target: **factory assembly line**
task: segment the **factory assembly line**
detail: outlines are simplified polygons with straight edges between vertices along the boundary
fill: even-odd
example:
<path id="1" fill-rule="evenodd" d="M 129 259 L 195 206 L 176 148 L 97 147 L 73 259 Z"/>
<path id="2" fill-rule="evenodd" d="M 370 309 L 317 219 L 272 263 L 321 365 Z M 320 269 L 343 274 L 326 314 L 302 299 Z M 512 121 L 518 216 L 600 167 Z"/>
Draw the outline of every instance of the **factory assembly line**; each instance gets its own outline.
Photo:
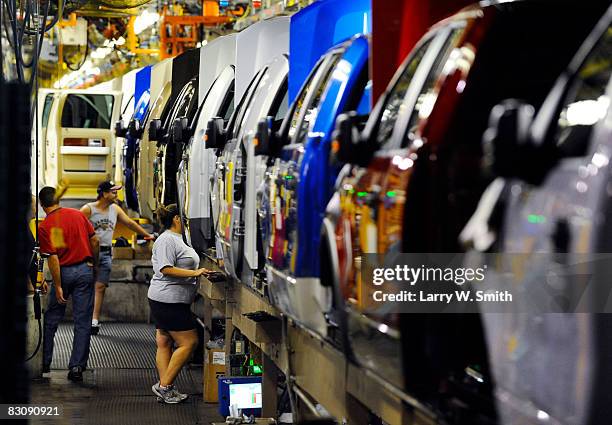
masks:
<path id="1" fill-rule="evenodd" d="M 0 370 L 6 379 L 0 391 L 0 419 L 46 424 L 289 424 L 600 425 L 612 417 L 612 327 L 610 302 L 612 197 L 612 5 L 609 0 L 414 1 L 410 0 L 105 0 L 79 1 L 3 0 L 0 10 L 0 150 L 2 199 L 0 309 Z"/>

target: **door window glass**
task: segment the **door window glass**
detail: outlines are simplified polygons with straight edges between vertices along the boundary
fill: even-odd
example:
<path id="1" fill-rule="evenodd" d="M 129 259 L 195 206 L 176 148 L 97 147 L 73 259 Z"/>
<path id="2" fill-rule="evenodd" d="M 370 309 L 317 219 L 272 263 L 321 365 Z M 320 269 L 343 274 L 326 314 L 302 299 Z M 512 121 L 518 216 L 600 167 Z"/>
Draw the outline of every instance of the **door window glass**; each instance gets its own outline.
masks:
<path id="1" fill-rule="evenodd" d="M 236 119 L 234 120 L 233 133 L 234 137 L 237 137 L 242 125 L 242 121 L 243 121 L 247 111 L 249 108 L 255 92 L 260 83 L 263 78 L 267 73 L 268 68 L 265 68 L 260 71 L 256 75 L 251 81 L 249 86 L 247 90 L 243 96 L 238 106 L 236 113 Z"/>
<path id="2" fill-rule="evenodd" d="M 300 113 L 303 109 L 304 104 L 305 100 L 313 85 L 317 78 L 321 65 L 324 61 L 324 59 L 318 62 L 315 66 L 308 79 L 305 85 L 294 102 L 295 102 L 295 107 L 292 114 L 289 128 L 288 133 L 289 138 L 292 138 L 296 134 Z"/>
<path id="3" fill-rule="evenodd" d="M 111 119 L 114 101 L 114 96 L 110 95 L 96 94 L 68 94 L 62 111 L 61 122 L 62 127 L 67 128 L 111 129 Z"/>
<path id="4" fill-rule="evenodd" d="M 406 146 L 409 141 L 412 140 L 420 119 L 424 119 L 428 117 L 434 107 L 438 94 L 437 82 L 444 71 L 450 56 L 465 28 L 463 27 L 452 30 L 444 45 L 438 54 L 422 88 L 420 92 L 410 117 L 408 125 L 407 137 L 402 146 Z"/>
<path id="5" fill-rule="evenodd" d="M 273 106 L 273 113 L 275 113 L 274 120 L 276 122 L 280 121 L 284 118 L 287 113 L 288 109 L 288 95 L 287 84 L 285 83 L 281 89 L 281 93 L 278 94 L 283 96 L 278 104 Z"/>
<path id="6" fill-rule="evenodd" d="M 605 117 L 610 105 L 610 99 L 605 90 L 609 84 L 612 72 L 612 26 L 610 26 L 579 70 L 575 80 L 572 86 L 565 97 L 565 101 L 558 120 L 555 139 L 559 148 L 564 156 L 583 156 L 587 150 L 590 132 L 595 124 Z"/>
<path id="7" fill-rule="evenodd" d="M 232 81 L 231 85 L 223 105 L 221 109 L 222 115 L 221 115 L 226 123 L 230 119 L 231 115 L 234 111 L 234 82 Z"/>
<path id="8" fill-rule="evenodd" d="M 43 109 L 42 118 L 42 126 L 43 128 L 47 127 L 54 96 L 52 95 L 54 94 L 47 94 L 45 98 Z"/>
<path id="9" fill-rule="evenodd" d="M 301 143 L 316 120 L 318 113 L 318 109 L 322 100 L 323 94 L 332 76 L 334 70 L 340 61 L 341 57 L 340 53 L 334 55 L 323 77 L 318 80 L 318 85 L 313 89 L 316 90 L 310 102 L 306 107 L 304 118 L 300 124 L 297 133 L 294 143 Z"/>
<path id="10" fill-rule="evenodd" d="M 404 103 L 404 99 L 410 84 L 417 70 L 431 43 L 431 38 L 421 45 L 413 55 L 405 67 L 401 75 L 392 88 L 386 99 L 386 103 L 380 117 L 380 121 L 377 139 L 378 143 L 385 149 L 385 145 L 390 145 L 391 136 L 396 122 L 401 110 L 406 107 Z"/>
<path id="11" fill-rule="evenodd" d="M 192 102 L 196 96 L 197 88 L 191 81 L 183 88 L 175 104 L 177 105 L 172 114 L 168 118 L 167 127 L 168 131 L 170 127 L 177 118 L 185 117 L 189 115 L 190 106 L 196 102 Z"/>

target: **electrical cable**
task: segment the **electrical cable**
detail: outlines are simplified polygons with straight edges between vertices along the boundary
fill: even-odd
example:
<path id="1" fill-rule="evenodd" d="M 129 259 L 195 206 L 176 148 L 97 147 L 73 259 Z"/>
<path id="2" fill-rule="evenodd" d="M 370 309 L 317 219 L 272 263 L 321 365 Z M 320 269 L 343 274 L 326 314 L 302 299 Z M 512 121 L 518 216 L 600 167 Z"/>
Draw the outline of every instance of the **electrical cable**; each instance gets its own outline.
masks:
<path id="1" fill-rule="evenodd" d="M 42 342 L 42 326 L 41 321 L 42 320 L 38 319 L 38 325 L 39 335 L 38 342 L 36 348 L 32 354 L 28 357 L 27 357 L 25 361 L 27 362 L 33 359 L 35 355 L 39 352 Z"/>
<path id="2" fill-rule="evenodd" d="M 17 75 L 20 82 L 24 82 L 25 80 L 21 63 L 19 56 L 21 53 L 21 46 L 18 40 L 18 35 L 16 17 L 16 13 L 15 8 L 11 8 L 11 5 L 16 6 L 15 0 L 5 0 L 7 12 L 9 16 L 9 21 L 11 25 L 11 30 L 13 41 L 13 47 L 15 54 Z"/>
<path id="3" fill-rule="evenodd" d="M 58 11 L 56 15 L 48 25 L 46 21 L 50 10 L 50 0 L 46 2 L 45 12 L 41 15 L 36 16 L 32 13 L 33 5 L 29 2 L 27 3 L 23 22 L 20 26 L 17 19 L 17 7 L 16 0 L 2 0 L 3 5 L 5 6 L 11 28 L 10 35 L 5 20 L 3 25 L 7 38 L 14 52 L 15 58 L 17 76 L 20 81 L 32 86 L 37 70 L 40 53 L 41 52 L 45 33 L 51 29 L 59 20 L 62 14 L 64 0 L 58 0 Z M 28 62 L 24 61 L 23 42 L 24 35 L 34 36 L 35 40 L 32 55 L 32 59 Z M 28 82 L 25 79 L 24 68 L 34 68 L 31 77 Z M 33 25 L 33 30 L 29 22 L 40 16 L 40 25 Z M 37 0 L 29 0 L 33 2 Z"/>
<path id="4" fill-rule="evenodd" d="M 39 87 L 38 72 L 38 60 L 42 47 L 42 42 L 44 38 L 46 18 L 49 12 L 50 0 L 47 0 L 45 12 L 41 17 L 40 34 L 35 38 L 36 48 L 32 62 L 34 66 L 32 73 L 32 83 L 34 91 L 34 111 L 30 118 L 34 120 L 34 124 L 35 134 L 34 138 L 35 144 L 33 156 L 35 154 L 35 245 L 32 261 L 36 255 L 37 261 L 37 278 L 35 292 L 33 297 L 34 309 L 34 313 L 38 323 L 38 340 L 36 348 L 32 354 L 26 360 L 26 362 L 31 360 L 39 351 L 41 347 L 43 337 L 42 328 L 42 313 L 40 297 L 40 284 L 45 281 L 43 276 L 42 276 L 44 261 L 40 255 L 38 227 L 39 175 L 39 143 L 38 96 Z"/>
<path id="5" fill-rule="evenodd" d="M 86 40 L 85 51 L 79 64 L 75 67 L 67 60 L 65 54 L 63 57 L 64 62 L 67 66 L 68 69 L 72 71 L 77 71 L 83 66 L 86 61 L 87 57 L 89 53 L 89 44 L 88 40 Z"/>
<path id="6" fill-rule="evenodd" d="M 52 20 L 48 25 L 46 22 L 46 15 L 45 17 L 45 21 L 43 24 L 45 27 L 45 33 L 52 29 L 59 20 L 63 10 L 64 10 L 65 0 L 58 0 L 58 13 L 54 15 Z M 37 30 L 32 30 L 24 27 L 24 33 L 31 36 L 36 35 L 40 32 Z"/>

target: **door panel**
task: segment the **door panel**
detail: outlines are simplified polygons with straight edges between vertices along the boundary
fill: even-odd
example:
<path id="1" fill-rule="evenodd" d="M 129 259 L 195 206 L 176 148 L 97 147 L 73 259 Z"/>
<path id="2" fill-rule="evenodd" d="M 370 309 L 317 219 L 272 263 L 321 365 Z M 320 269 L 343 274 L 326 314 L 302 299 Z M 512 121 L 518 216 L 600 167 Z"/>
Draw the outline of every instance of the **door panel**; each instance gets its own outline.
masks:
<path id="1" fill-rule="evenodd" d="M 145 126 L 143 135 L 136 153 L 137 157 L 136 163 L 138 168 L 136 181 L 140 210 L 140 215 L 149 219 L 153 219 L 153 212 L 156 208 L 153 179 L 157 167 L 157 159 L 156 154 L 157 150 L 156 143 L 149 140 L 148 129 L 151 120 L 160 118 L 165 107 L 170 97 L 172 86 L 170 82 L 167 82 L 156 99 L 152 107 Z"/>
<path id="2" fill-rule="evenodd" d="M 211 178 L 213 174 L 216 157 L 213 149 L 207 149 L 204 140 L 205 132 L 208 121 L 215 116 L 229 116 L 233 111 L 234 66 L 227 66 L 215 81 L 206 95 L 197 118 L 197 122 L 193 137 L 188 145 L 180 167 L 179 176 L 183 183 L 179 183 L 179 199 L 183 213 L 186 219 L 185 234 L 187 243 L 195 249 L 202 253 L 208 246 L 206 241 L 212 238 L 212 223 L 210 215 L 211 207 L 210 199 L 211 191 Z"/>

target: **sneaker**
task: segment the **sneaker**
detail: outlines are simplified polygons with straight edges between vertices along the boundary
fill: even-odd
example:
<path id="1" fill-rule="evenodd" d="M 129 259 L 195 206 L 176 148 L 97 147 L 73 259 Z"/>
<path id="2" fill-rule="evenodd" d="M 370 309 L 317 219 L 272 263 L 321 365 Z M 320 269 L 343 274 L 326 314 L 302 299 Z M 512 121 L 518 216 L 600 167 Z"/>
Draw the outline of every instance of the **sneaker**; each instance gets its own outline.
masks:
<path id="1" fill-rule="evenodd" d="M 43 374 L 48 373 L 50 373 L 50 365 L 43 365 L 42 368 L 42 372 Z"/>
<path id="2" fill-rule="evenodd" d="M 96 335 L 98 334 L 100 329 L 100 325 L 93 325 L 92 323 L 91 330 L 91 336 Z"/>
<path id="3" fill-rule="evenodd" d="M 190 395 L 179 392 L 176 386 L 177 385 L 172 384 L 171 386 L 170 384 L 170 389 L 174 391 L 179 398 L 181 398 L 181 400 L 186 400 L 189 396 Z M 159 381 L 155 384 L 158 388 L 160 384 L 160 382 Z"/>
<path id="4" fill-rule="evenodd" d="M 185 394 L 178 391 L 177 387 L 173 384 L 169 386 L 171 390 L 173 390 L 176 394 L 181 400 L 185 400 L 190 396 L 187 394 Z M 159 388 L 160 384 L 160 383 L 158 380 L 157 383 L 153 386 Z"/>
<path id="5" fill-rule="evenodd" d="M 67 378 L 72 381 L 75 382 L 79 382 L 83 381 L 83 368 L 80 366 L 76 366 L 72 368 L 71 368 L 68 374 Z"/>
<path id="6" fill-rule="evenodd" d="M 171 388 L 181 400 L 185 400 L 190 396 L 187 394 L 179 392 L 175 385 L 172 385 Z"/>
<path id="7" fill-rule="evenodd" d="M 152 386 L 152 391 L 158 396 L 158 400 L 163 402 L 167 404 L 177 404 L 185 400 L 178 393 L 173 386 L 166 388 L 162 388 L 158 382 Z"/>

